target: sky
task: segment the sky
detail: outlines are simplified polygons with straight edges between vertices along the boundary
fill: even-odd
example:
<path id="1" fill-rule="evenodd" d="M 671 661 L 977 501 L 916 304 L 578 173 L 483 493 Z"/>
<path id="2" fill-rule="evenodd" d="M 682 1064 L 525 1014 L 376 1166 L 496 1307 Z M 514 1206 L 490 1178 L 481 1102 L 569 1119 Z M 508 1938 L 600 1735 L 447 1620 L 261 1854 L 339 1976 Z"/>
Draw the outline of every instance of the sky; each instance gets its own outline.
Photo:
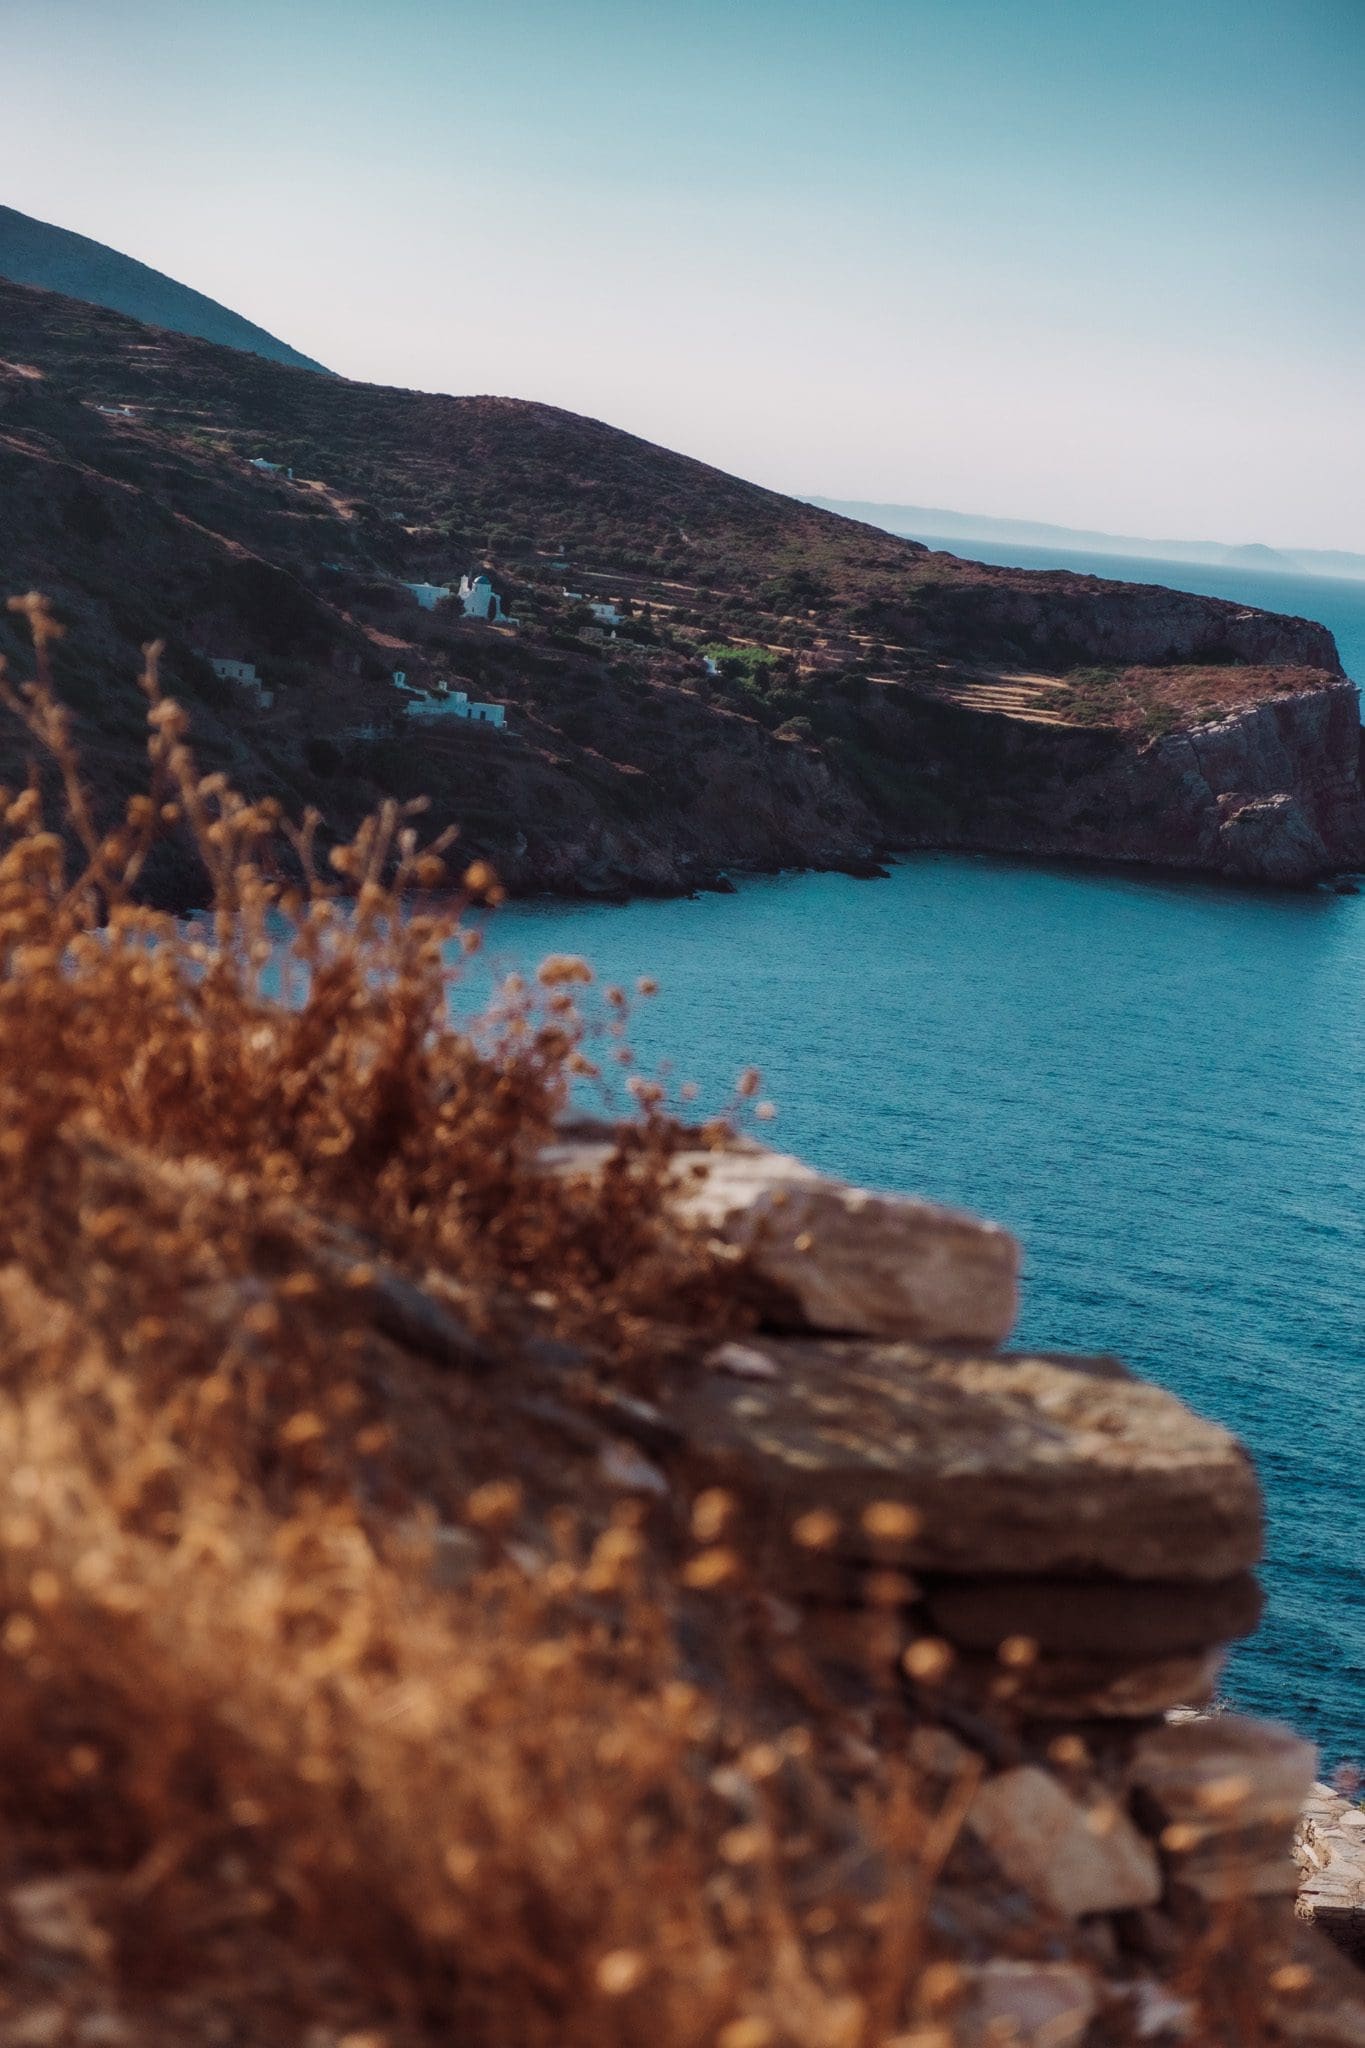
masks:
<path id="1" fill-rule="evenodd" d="M 425 389 L 532 397 L 588 413 L 777 488 L 801 494 L 906 502 L 1146 535 L 1365 549 L 1365 0 L 482 0 L 0 0 L 5 202 L 118 247 L 218 299 L 346 375 Z"/>

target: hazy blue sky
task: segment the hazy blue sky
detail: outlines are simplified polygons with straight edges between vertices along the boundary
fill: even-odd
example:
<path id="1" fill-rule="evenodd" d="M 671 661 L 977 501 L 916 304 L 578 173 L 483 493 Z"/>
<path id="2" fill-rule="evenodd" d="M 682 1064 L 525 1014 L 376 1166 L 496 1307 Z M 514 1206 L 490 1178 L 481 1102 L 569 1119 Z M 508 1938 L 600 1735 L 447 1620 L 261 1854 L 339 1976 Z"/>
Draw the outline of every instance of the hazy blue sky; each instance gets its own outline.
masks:
<path id="1" fill-rule="evenodd" d="M 535 396 L 603 418 L 798 493 L 894 499 L 1153 534 L 1365 547 L 1365 0 L 609 0 L 1 0 L 6 201 L 106 241 L 212 294 L 348 375 L 427 388 Z"/>

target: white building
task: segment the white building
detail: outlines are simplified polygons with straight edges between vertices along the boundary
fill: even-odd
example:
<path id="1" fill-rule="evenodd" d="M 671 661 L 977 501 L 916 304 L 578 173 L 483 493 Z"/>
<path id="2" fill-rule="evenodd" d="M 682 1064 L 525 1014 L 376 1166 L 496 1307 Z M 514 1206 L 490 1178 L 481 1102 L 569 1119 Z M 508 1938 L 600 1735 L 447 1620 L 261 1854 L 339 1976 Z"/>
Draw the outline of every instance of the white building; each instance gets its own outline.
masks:
<path id="1" fill-rule="evenodd" d="M 472 579 L 467 574 L 461 578 L 458 593 L 466 616 L 490 623 L 501 623 L 505 617 L 500 600 L 488 576 L 482 573 Z"/>
<path id="2" fill-rule="evenodd" d="M 225 657 L 201 656 L 208 662 L 214 673 L 220 680 L 229 681 L 252 693 L 263 708 L 270 708 L 274 699 L 274 693 L 260 678 L 255 664 Z"/>
<path id="3" fill-rule="evenodd" d="M 622 622 L 622 615 L 613 603 L 605 602 L 591 602 L 589 608 L 595 620 L 604 626 L 616 626 Z"/>
<path id="4" fill-rule="evenodd" d="M 431 696 L 419 693 L 406 681 L 406 671 L 394 671 L 395 687 L 405 691 L 411 700 L 404 706 L 407 716 L 423 720 L 457 719 L 488 724 L 497 729 L 506 730 L 504 705 L 490 702 L 471 701 L 464 690 L 452 690 L 446 685 L 438 685 L 439 694 Z"/>
<path id="5" fill-rule="evenodd" d="M 414 598 L 420 607 L 429 611 L 434 610 L 437 604 L 450 596 L 449 586 L 439 586 L 425 582 L 411 582 L 403 585 Z"/>

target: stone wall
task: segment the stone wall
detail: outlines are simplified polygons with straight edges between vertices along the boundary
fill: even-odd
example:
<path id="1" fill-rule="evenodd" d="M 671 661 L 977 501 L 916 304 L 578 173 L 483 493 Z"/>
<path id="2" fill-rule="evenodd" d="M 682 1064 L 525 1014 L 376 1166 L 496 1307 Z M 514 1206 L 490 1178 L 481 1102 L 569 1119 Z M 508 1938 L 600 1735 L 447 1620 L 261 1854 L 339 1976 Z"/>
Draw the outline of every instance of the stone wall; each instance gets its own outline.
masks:
<path id="1" fill-rule="evenodd" d="M 1301 1875 L 1291 1845 L 1315 1780 L 1315 1750 L 1289 1729 L 1208 1708 L 1228 1645 L 1258 1625 L 1262 1503 L 1248 1454 L 1228 1433 L 1111 1360 L 1004 1350 L 1014 1313 L 1017 1251 L 1004 1231 L 931 1205 L 853 1190 L 754 1145 L 684 1153 L 674 1164 L 678 1213 L 721 1248 L 759 1326 L 671 1378 L 638 1434 L 670 1495 L 726 1501 L 732 1539 L 753 1570 L 779 1662 L 808 1695 L 840 1701 L 874 1740 L 877 1703 L 891 1689 L 912 1707 L 911 1759 L 936 1801 L 958 1802 L 959 1824 L 936 1891 L 936 1929 L 963 1962 L 954 2011 L 961 2039 L 1073 2043 L 1119 2011 L 1142 2040 L 1203 2039 L 1180 1983 L 1236 1921 L 1230 1952 L 1284 1991 L 1278 2039 L 1365 2041 L 1365 1981 L 1339 1962 L 1293 1910 Z M 609 1131 L 578 1126 L 548 1156 L 557 1172 L 593 1175 L 611 1153 Z M 1323 1925 L 1334 1925 L 1321 1873 L 1325 1820 L 1317 1818 L 1296 1850 Z M 1365 1849 L 1365 1819 L 1341 1802 L 1331 1824 Z"/>

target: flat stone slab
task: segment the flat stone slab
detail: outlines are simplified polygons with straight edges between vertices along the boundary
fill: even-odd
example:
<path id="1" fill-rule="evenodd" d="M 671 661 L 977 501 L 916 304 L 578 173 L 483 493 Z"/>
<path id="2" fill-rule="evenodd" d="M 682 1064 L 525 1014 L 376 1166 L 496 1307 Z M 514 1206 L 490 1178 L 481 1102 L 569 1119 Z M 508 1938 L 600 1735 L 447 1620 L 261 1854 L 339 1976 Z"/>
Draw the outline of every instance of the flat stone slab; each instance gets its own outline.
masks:
<path id="1" fill-rule="evenodd" d="M 719 1240 L 734 1260 L 737 1291 L 747 1291 L 771 1327 L 937 1342 L 951 1340 L 993 1347 L 1008 1335 L 1017 1315 L 1019 1247 L 1008 1231 L 960 1212 L 909 1197 L 872 1193 L 821 1175 L 794 1158 L 741 1142 L 722 1149 L 687 1149 L 675 1155 L 670 1169 L 678 1222 Z M 616 1148 L 608 1138 L 575 1135 L 569 1128 L 562 1141 L 544 1149 L 541 1161 L 558 1174 L 593 1176 L 602 1171 Z"/>
<path id="2" fill-rule="evenodd" d="M 1047 1772 L 1028 1764 L 991 1778 L 974 1794 L 965 1825 L 987 1849 L 1003 1874 L 1044 1907 L 1066 1918 L 1152 1905 L 1161 1897 L 1162 1881 L 1155 1852 L 1126 1816 L 1111 1803 L 1096 1801 L 1088 1806 L 1069 1796 Z"/>
<path id="3" fill-rule="evenodd" d="M 1025 1636 L 1043 1651 L 1099 1659 L 1158 1659 L 1234 1641 L 1255 1631 L 1264 1604 L 1258 1582 L 1249 1571 L 1218 1582 L 1198 1584 L 1164 1581 L 991 1578 L 934 1579 L 925 1585 L 924 1598 L 932 1622 L 948 1640 L 967 1650 L 993 1651 L 1007 1638 Z"/>
<path id="4" fill-rule="evenodd" d="M 1313 1781 L 1317 1756 L 1314 1746 L 1285 1726 L 1227 1713 L 1172 1721 L 1138 1739 L 1127 1774 L 1133 1790 L 1158 1813 L 1163 1822 L 1192 1824 L 1223 1834 L 1278 1825 L 1287 1844 Z"/>
<path id="5" fill-rule="evenodd" d="M 907 1344 L 756 1338 L 747 1341 L 745 1371 L 732 1370 L 723 1347 L 712 1364 L 669 1393 L 667 1405 L 699 1481 L 728 1486 L 744 1505 L 750 1536 L 780 1573 L 784 1548 L 795 1575 L 803 1536 L 819 1538 L 814 1555 L 960 1573 L 1207 1582 L 1225 1580 L 1253 1565 L 1261 1548 L 1260 1494 L 1249 1459 L 1233 1436 L 1111 1362 L 1024 1355 L 977 1356 Z M 914 1510 L 901 1518 L 867 1514 L 884 1502 Z M 823 1522 L 794 1524 L 816 1507 L 824 1511 Z"/>

